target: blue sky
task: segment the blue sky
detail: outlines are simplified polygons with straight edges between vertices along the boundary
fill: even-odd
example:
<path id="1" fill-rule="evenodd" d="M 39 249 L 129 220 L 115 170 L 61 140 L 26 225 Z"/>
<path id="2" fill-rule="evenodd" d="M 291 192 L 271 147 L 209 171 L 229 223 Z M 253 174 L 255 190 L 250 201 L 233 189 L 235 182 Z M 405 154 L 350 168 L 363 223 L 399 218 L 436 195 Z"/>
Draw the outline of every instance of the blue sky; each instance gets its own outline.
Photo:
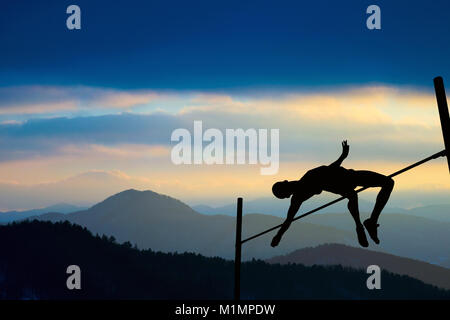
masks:
<path id="1" fill-rule="evenodd" d="M 82 85 L 121 88 L 154 88 L 220 90 L 266 87 L 305 87 L 374 83 L 431 87 L 430 79 L 439 74 L 445 77 L 450 77 L 450 45 L 448 40 L 450 3 L 446 1 L 375 1 L 382 11 L 382 30 L 370 31 L 365 27 L 366 9 L 374 1 L 169 1 L 86 1 L 11 1 L 2 3 L 0 13 L 0 37 L 3 48 L 0 53 L 0 82 L 2 86 L 30 84 L 53 85 Z M 66 7 L 74 2 L 82 8 L 82 30 L 70 31 L 65 28 Z"/>
<path id="2" fill-rule="evenodd" d="M 339 155 L 341 139 L 348 139 L 352 149 L 345 165 L 358 169 L 368 169 L 387 174 L 443 148 L 432 81 L 439 74 L 450 84 L 449 1 L 443 1 L 195 1 L 70 1 L 2 1 L 0 7 L 0 210 L 33 208 L 63 202 L 87 205 L 127 188 L 150 189 L 170 195 L 191 203 L 225 204 L 240 196 L 251 198 L 269 195 L 273 181 L 298 178 L 311 167 L 332 162 Z M 260 176 L 259 166 L 176 166 L 170 161 L 171 133 L 176 128 L 192 129 L 194 120 L 202 120 L 205 128 L 280 128 L 280 172 L 275 176 Z M 403 194 L 402 207 L 449 202 L 450 185 L 444 160 L 440 159 L 398 178 L 395 195 Z M 82 30 L 69 31 L 66 27 L 66 8 L 72 4 L 80 5 Z M 381 30 L 367 30 L 365 9 L 373 3 L 381 7 Z"/>

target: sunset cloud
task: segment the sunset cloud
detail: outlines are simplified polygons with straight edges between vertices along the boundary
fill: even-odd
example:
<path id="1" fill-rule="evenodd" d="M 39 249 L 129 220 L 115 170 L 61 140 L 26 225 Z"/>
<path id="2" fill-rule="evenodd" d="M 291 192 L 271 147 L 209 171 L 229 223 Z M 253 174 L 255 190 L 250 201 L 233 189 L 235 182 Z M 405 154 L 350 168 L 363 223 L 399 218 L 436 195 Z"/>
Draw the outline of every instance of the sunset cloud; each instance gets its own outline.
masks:
<path id="1" fill-rule="evenodd" d="M 139 106 L 145 105 L 153 101 L 163 101 L 166 99 L 164 94 L 155 92 L 150 90 L 133 90 L 129 91 L 113 89 L 86 87 L 81 86 L 77 87 L 27 86 L 21 86 L 17 87 L 6 87 L 0 88 L 0 116 L 5 115 L 31 115 L 36 114 L 43 115 L 48 114 L 71 115 L 78 112 L 100 112 L 100 110 L 117 109 L 127 110 Z"/>
<path id="2" fill-rule="evenodd" d="M 76 103 L 73 101 L 67 101 L 63 102 L 35 104 L 11 105 L 0 107 L 0 115 L 35 114 L 52 114 L 56 112 L 67 111 L 72 111 L 77 109 Z"/>
<path id="3" fill-rule="evenodd" d="M 305 92 L 248 93 L 230 94 L 206 92 L 157 92 L 146 90 L 134 91 L 87 88 L 29 88 L 34 97 L 41 91 L 49 99 L 47 118 L 43 112 L 40 118 L 31 117 L 21 121 L 7 118 L 0 121 L 0 148 L 5 151 L 0 154 L 0 180 L 17 191 L 23 186 L 62 181 L 81 172 L 120 172 L 124 174 L 114 188 L 105 188 L 109 192 L 126 187 L 134 187 L 153 189 L 181 198 L 199 202 L 203 199 L 222 201 L 236 196 L 237 190 L 247 197 L 270 196 L 270 186 L 277 179 L 298 179 L 307 169 L 334 161 L 340 153 L 340 140 L 348 139 L 351 147 L 349 157 L 344 165 L 355 168 L 375 170 L 387 174 L 444 148 L 433 93 L 414 90 L 381 86 L 374 86 L 325 91 Z M 251 128 L 280 129 L 280 170 L 278 175 L 265 177 L 259 174 L 259 165 L 227 166 L 223 165 L 201 166 L 175 166 L 169 158 L 173 143 L 170 139 L 172 131 L 178 128 L 193 129 L 194 120 L 202 120 L 204 129 Z M 449 183 L 441 160 L 436 161 L 398 179 L 396 189 L 411 192 L 438 190 L 450 190 Z M 78 97 L 70 106 L 91 112 L 83 115 L 66 115 L 63 101 Z M 0 110 L 8 110 L 12 102 L 4 97 L 4 101 L 0 100 Z M 80 187 L 79 195 L 73 194 L 74 201 L 85 195 Z M 26 99 L 18 98 L 18 104 L 27 105 Z M 85 187 L 91 190 L 96 183 L 89 183 Z M 122 108 L 132 111 L 116 113 Z M 112 109 L 103 114 L 107 106 Z"/>

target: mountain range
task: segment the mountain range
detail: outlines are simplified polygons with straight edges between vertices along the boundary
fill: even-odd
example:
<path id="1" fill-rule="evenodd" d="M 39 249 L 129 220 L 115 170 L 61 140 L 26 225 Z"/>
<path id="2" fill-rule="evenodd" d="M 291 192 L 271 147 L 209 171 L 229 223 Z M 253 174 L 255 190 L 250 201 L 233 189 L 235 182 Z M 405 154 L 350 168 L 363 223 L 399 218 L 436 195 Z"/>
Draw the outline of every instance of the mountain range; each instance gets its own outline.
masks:
<path id="1" fill-rule="evenodd" d="M 420 206 L 410 209 L 406 209 L 399 207 L 386 206 L 383 211 L 383 214 L 404 214 L 432 219 L 445 222 L 450 222 L 450 205 L 446 204 L 436 205 Z M 245 201 L 243 208 L 243 213 L 255 213 L 268 214 L 285 218 L 289 204 L 289 200 L 281 200 L 274 198 L 262 198 Z M 191 207 L 198 212 L 209 215 L 216 214 L 220 214 L 236 216 L 236 204 L 228 204 L 223 206 L 213 207 L 206 205 L 195 205 Z M 318 197 L 314 197 L 302 204 L 301 211 L 306 212 L 311 210 L 337 198 L 338 197 L 330 194 L 325 194 Z M 320 213 L 340 213 L 348 211 L 346 201 L 341 201 L 320 211 Z M 374 206 L 373 202 L 359 198 L 358 201 L 360 212 L 366 214 L 372 212 Z"/>
<path id="2" fill-rule="evenodd" d="M 0 212 L 0 223 L 6 223 L 14 221 L 21 220 L 26 218 L 51 212 L 63 213 L 64 214 L 78 211 L 87 209 L 84 207 L 82 207 L 64 203 L 60 203 L 54 205 L 38 209 L 27 210 L 21 211 L 14 211 Z"/>
<path id="3" fill-rule="evenodd" d="M 396 274 L 409 276 L 430 284 L 446 289 L 450 289 L 450 269 L 416 260 L 370 250 L 357 248 L 339 244 L 326 244 L 311 248 L 303 248 L 286 255 L 278 256 L 266 260 L 266 262 L 284 264 L 294 263 L 308 266 L 317 265 L 339 265 L 352 268 L 365 270 L 370 265 L 376 265 L 385 270 Z"/>
<path id="4" fill-rule="evenodd" d="M 33 221 L 0 226 L 0 299 L 42 299 L 46 300 L 77 299 L 170 299 L 176 300 L 199 299 L 233 299 L 233 262 L 219 258 L 209 258 L 195 254 L 182 254 L 164 253 L 133 248 L 129 241 L 119 245 L 113 237 L 95 236 L 85 228 L 68 222 L 60 223 Z M 241 299 L 450 299 L 450 291 L 437 288 L 407 276 L 401 276 L 382 270 L 381 277 L 382 290 L 368 290 L 366 286 L 367 275 L 364 271 L 340 266 L 314 266 L 269 264 L 260 260 L 253 260 L 242 264 L 241 273 Z M 66 271 L 71 264 L 79 267 L 81 274 L 80 278 L 81 290 L 68 290 L 66 284 L 69 277 Z"/>
<path id="5" fill-rule="evenodd" d="M 194 252 L 209 256 L 218 256 L 231 259 L 234 255 L 235 217 L 223 215 L 205 215 L 197 212 L 179 200 L 150 191 L 139 191 L 130 189 L 114 195 L 86 210 L 66 214 L 50 213 L 35 217 L 40 220 L 60 221 L 66 220 L 86 227 L 94 233 L 111 235 L 121 242 L 129 241 L 141 248 L 150 248 L 167 252 Z M 441 222 L 430 219 L 403 214 L 383 214 L 380 219 L 380 231 L 381 245 L 377 246 L 371 243 L 371 249 L 420 260 L 450 268 L 450 253 L 447 246 L 450 241 L 450 223 Z M 300 248 L 311 247 L 326 243 L 337 243 L 357 246 L 354 224 L 349 214 L 337 213 L 318 213 L 293 224 L 277 248 L 271 248 L 270 243 L 273 232 L 243 244 L 243 259 L 261 258 L 266 259 L 275 256 L 289 253 Z M 253 213 L 245 215 L 243 219 L 243 239 L 282 222 L 281 218 L 271 215 Z"/>
<path id="6" fill-rule="evenodd" d="M 51 213 L 29 218 L 56 222 L 66 220 L 86 227 L 94 233 L 112 235 L 120 242 L 130 241 L 139 247 L 168 252 L 194 252 L 209 256 L 218 256 L 226 258 L 233 258 L 234 251 L 235 218 L 223 215 L 205 215 L 198 213 L 182 202 L 176 199 L 150 191 L 126 190 L 110 197 L 88 209 L 68 214 Z M 319 226 L 307 223 L 293 225 L 291 233 L 286 235 L 283 245 L 275 249 L 268 246 L 271 239 L 269 234 L 248 243 L 243 254 L 244 259 L 259 258 L 267 258 L 277 254 L 288 253 L 301 247 L 317 245 L 324 242 L 351 241 L 352 233 L 325 226 Z M 244 216 L 243 223 L 244 227 L 243 236 L 247 236 L 282 222 L 280 218 L 268 215 L 254 214 Z M 299 239 L 295 234 L 303 234 Z"/>

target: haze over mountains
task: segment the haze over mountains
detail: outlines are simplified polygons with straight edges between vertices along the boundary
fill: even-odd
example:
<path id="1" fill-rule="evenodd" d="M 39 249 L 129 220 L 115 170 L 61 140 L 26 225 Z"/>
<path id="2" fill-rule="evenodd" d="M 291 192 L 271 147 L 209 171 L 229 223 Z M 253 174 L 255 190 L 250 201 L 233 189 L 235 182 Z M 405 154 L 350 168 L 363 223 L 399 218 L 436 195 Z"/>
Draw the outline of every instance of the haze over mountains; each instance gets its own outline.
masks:
<path id="1" fill-rule="evenodd" d="M 289 200 L 282 200 L 271 197 L 265 197 L 252 200 L 246 200 L 243 209 L 243 213 L 255 213 L 268 214 L 285 218 L 289 204 Z M 204 214 L 224 214 L 234 216 L 236 215 L 236 204 L 229 204 L 218 207 L 213 207 L 205 205 L 198 205 L 192 206 L 193 209 Z M 313 209 L 339 197 L 338 196 L 329 194 L 321 194 L 320 196 L 312 198 L 302 204 L 301 211 L 305 212 Z M 320 212 L 327 213 L 343 212 L 348 211 L 346 201 L 342 201 L 324 209 Z M 374 204 L 364 199 L 359 199 L 360 212 L 371 212 Z M 404 213 L 408 210 L 395 207 L 386 207 L 386 212 Z"/>
<path id="2" fill-rule="evenodd" d="M 109 196 L 132 187 L 143 188 L 142 183 L 125 175 L 125 174 L 119 171 L 108 171 L 94 170 L 85 172 L 60 180 L 50 182 L 34 184 L 10 183 L 4 181 L 0 181 L 0 208 L 4 211 L 11 211 L 17 208 L 38 208 L 47 207 L 57 202 L 69 203 L 85 207 L 88 207 Z"/>
<path id="3" fill-rule="evenodd" d="M 383 215 L 392 213 L 399 214 L 405 214 L 438 220 L 439 221 L 450 222 L 450 205 L 446 204 L 436 205 L 421 206 L 410 209 L 406 209 L 399 207 L 387 205 L 383 211 Z M 245 201 L 243 209 L 243 213 L 258 213 L 274 215 L 285 218 L 289 204 L 289 200 L 281 200 L 273 198 L 259 198 L 254 200 Z M 201 213 L 210 215 L 213 214 L 223 214 L 232 216 L 236 215 L 236 204 L 230 204 L 218 207 L 213 207 L 206 205 L 195 205 L 191 208 Z M 318 197 L 314 197 L 302 204 L 301 211 L 306 212 L 322 205 L 329 201 L 335 200 L 339 196 L 328 194 Z M 340 213 L 347 212 L 347 201 L 342 201 L 320 211 L 320 213 Z M 361 214 L 367 214 L 373 211 L 374 203 L 360 198 L 358 202 Z"/>
<path id="4" fill-rule="evenodd" d="M 219 256 L 232 259 L 234 252 L 235 217 L 223 215 L 204 215 L 197 212 L 179 200 L 150 191 L 127 190 L 112 196 L 87 210 L 71 213 L 66 215 L 55 213 L 42 215 L 38 219 L 54 221 L 68 220 L 86 227 L 94 233 L 113 235 L 120 242 L 129 241 L 139 247 L 170 252 L 176 251 L 181 252 L 187 251 L 200 253 L 207 256 Z M 380 220 L 381 226 L 380 231 L 381 245 L 371 244 L 369 248 L 450 267 L 450 254 L 448 248 L 450 241 L 450 223 L 440 222 L 434 220 L 402 214 L 384 214 Z M 277 248 L 270 247 L 272 232 L 243 245 L 243 259 L 270 258 L 277 255 L 286 254 L 298 249 L 328 243 L 338 243 L 357 246 L 354 224 L 349 214 L 324 213 L 312 215 L 293 224 Z M 257 214 L 245 214 L 243 221 L 243 239 L 273 226 L 282 223 L 283 219 L 271 215 Z"/>
<path id="5" fill-rule="evenodd" d="M 55 213 L 44 214 L 36 218 L 40 220 L 58 221 L 66 220 L 86 227 L 94 233 L 112 235 L 120 242 L 129 241 L 141 248 L 148 248 L 169 252 L 177 251 L 182 252 L 186 251 L 199 253 L 209 256 L 217 256 L 232 258 L 234 254 L 235 219 L 229 216 L 221 215 L 215 215 L 209 216 L 198 213 L 182 202 L 173 198 L 150 191 L 127 190 L 112 196 L 87 210 L 71 213 L 66 215 Z M 274 249 L 268 245 L 271 239 L 270 235 L 259 238 L 249 243 L 243 255 L 244 258 L 262 257 L 267 258 L 277 254 L 293 251 L 300 247 L 316 245 L 325 242 L 351 241 L 353 237 L 352 233 L 325 226 L 318 226 L 305 223 L 293 225 L 292 233 L 286 235 L 286 240 L 283 245 Z M 256 214 L 245 215 L 243 223 L 244 227 L 243 235 L 248 236 L 271 226 L 281 223 L 281 219 L 273 216 Z M 303 234 L 299 239 L 295 234 Z"/>
<path id="6" fill-rule="evenodd" d="M 77 206 L 69 204 L 64 203 L 60 203 L 54 205 L 38 209 L 27 210 L 21 211 L 14 211 L 0 212 L 0 223 L 6 223 L 23 219 L 33 216 L 40 215 L 46 213 L 53 212 L 62 213 L 64 214 L 78 211 L 87 209 L 85 207 Z"/>
<path id="7" fill-rule="evenodd" d="M 370 243 L 369 249 L 373 249 L 405 257 L 417 259 L 446 267 L 450 267 L 450 252 L 449 248 L 450 240 L 450 223 L 419 217 L 403 214 L 382 214 L 379 220 L 380 226 L 378 231 L 381 242 L 378 246 Z M 354 230 L 353 222 L 349 223 L 351 219 L 350 215 L 346 213 L 337 213 L 333 214 L 322 214 L 312 215 L 308 217 L 308 222 L 325 226 L 332 226 L 340 230 Z M 350 244 L 356 246 L 356 244 Z"/>

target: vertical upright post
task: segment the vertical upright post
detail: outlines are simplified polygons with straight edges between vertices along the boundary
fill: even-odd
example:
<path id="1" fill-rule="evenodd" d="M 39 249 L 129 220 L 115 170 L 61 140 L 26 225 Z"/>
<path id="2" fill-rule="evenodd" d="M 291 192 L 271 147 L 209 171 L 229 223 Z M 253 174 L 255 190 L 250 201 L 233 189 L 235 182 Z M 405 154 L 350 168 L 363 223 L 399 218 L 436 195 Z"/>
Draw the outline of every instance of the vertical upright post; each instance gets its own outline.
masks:
<path id="1" fill-rule="evenodd" d="M 450 172 L 450 119 L 445 90 L 443 79 L 442 77 L 434 77 L 434 83 L 436 96 L 439 112 L 441 126 L 443 135 L 444 143 L 447 154 L 446 153 L 449 170 Z"/>
<path id="2" fill-rule="evenodd" d="M 241 255 L 241 249 L 242 245 L 241 241 L 242 233 L 242 209 L 243 199 L 238 197 L 237 202 L 237 208 L 236 227 L 236 231 L 235 254 L 235 259 L 234 282 L 234 300 L 240 300 L 240 277 Z"/>

